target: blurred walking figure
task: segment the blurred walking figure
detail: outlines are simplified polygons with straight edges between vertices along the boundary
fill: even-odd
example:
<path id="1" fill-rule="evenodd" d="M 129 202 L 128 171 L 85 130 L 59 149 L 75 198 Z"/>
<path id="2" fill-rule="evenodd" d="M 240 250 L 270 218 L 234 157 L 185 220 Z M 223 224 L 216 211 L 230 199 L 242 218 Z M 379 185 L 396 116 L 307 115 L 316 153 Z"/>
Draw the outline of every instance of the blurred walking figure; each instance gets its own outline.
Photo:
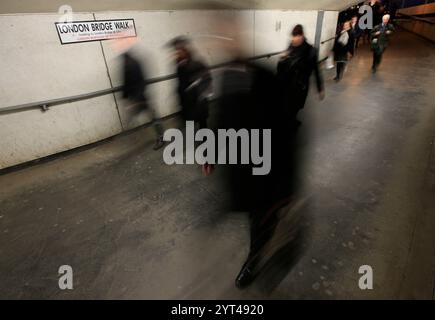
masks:
<path id="1" fill-rule="evenodd" d="M 379 0 L 370 0 L 369 2 L 369 6 L 371 7 L 373 15 L 373 24 L 376 25 L 380 24 L 382 20 L 382 13 L 383 9 L 382 5 Z"/>
<path id="2" fill-rule="evenodd" d="M 299 188 L 302 183 L 296 183 L 293 173 L 298 172 L 299 154 L 295 143 L 296 131 L 289 129 L 288 112 L 289 106 L 282 104 L 276 73 L 248 60 L 247 44 L 244 26 L 236 16 L 229 15 L 225 17 L 217 16 L 216 25 L 219 29 L 217 34 L 226 39 L 215 49 L 224 51 L 231 63 L 221 68 L 219 73 L 220 77 L 215 117 L 213 123 L 213 128 L 216 132 L 220 129 L 235 131 L 238 137 L 234 140 L 238 147 L 234 149 L 229 145 L 216 147 L 216 155 L 229 159 L 237 156 L 237 164 L 217 165 L 220 175 L 214 178 L 222 178 L 231 201 L 229 211 L 249 212 L 250 228 L 250 244 L 249 253 L 245 262 L 236 278 L 235 285 L 240 288 L 246 287 L 260 274 L 269 278 L 268 284 L 277 284 L 280 280 L 275 277 L 283 272 L 269 272 L 268 266 L 272 265 L 287 273 L 290 269 L 289 262 L 295 263 L 297 259 L 296 255 L 301 247 L 298 240 L 303 233 L 296 218 L 301 210 L 297 210 L 291 204 L 295 183 Z M 253 175 L 253 169 L 259 166 L 256 156 L 243 160 L 243 149 L 247 146 L 255 154 L 255 150 L 264 157 L 270 156 L 270 172 L 266 175 Z M 309 60 L 310 55 L 305 51 L 300 54 L 300 65 L 306 66 L 309 71 L 317 65 Z M 258 131 L 259 145 L 249 139 L 249 132 Z M 298 65 L 301 72 L 307 71 Z M 299 76 L 299 81 L 306 80 Z M 243 134 L 247 129 L 248 135 Z M 276 281 L 270 279 L 272 275 Z M 284 256 L 279 255 L 284 251 Z"/>
<path id="3" fill-rule="evenodd" d="M 342 79 L 348 60 L 353 56 L 354 52 L 354 39 L 351 27 L 351 23 L 348 21 L 343 24 L 341 29 L 337 35 L 333 50 L 336 63 L 336 72 L 337 70 L 336 76 L 334 79 L 337 83 Z"/>
<path id="4" fill-rule="evenodd" d="M 212 79 L 209 71 L 207 65 L 203 62 L 196 58 L 189 39 L 181 36 L 170 41 L 169 45 L 175 52 L 175 60 L 177 67 L 178 88 L 177 89 L 182 116 L 184 121 L 194 121 L 201 128 L 207 128 L 207 123 L 209 98 L 211 94 L 212 86 Z"/>
<path id="5" fill-rule="evenodd" d="M 164 146 L 163 135 L 163 129 L 155 114 L 155 110 L 150 107 L 148 101 L 146 94 L 146 89 L 147 85 L 146 78 L 146 74 L 142 65 L 134 55 L 130 49 L 122 55 L 123 63 L 123 78 L 124 82 L 123 89 L 123 97 L 132 101 L 135 111 L 133 115 L 135 115 L 145 110 L 150 116 L 157 137 L 153 149 L 157 150 Z"/>
<path id="6" fill-rule="evenodd" d="M 292 125 L 298 126 L 302 123 L 297 119 L 298 112 L 304 107 L 309 90 L 309 86 L 311 74 L 314 72 L 316 79 L 317 90 L 322 101 L 324 97 L 324 85 L 322 75 L 319 69 L 318 62 L 318 55 L 317 50 L 306 41 L 302 25 L 296 25 L 291 33 L 292 39 L 286 54 L 283 56 L 278 64 L 278 76 L 283 106 L 287 108 L 288 117 L 293 121 Z"/>
<path id="7" fill-rule="evenodd" d="M 370 0 L 365 3 L 370 6 L 373 20 L 373 26 L 375 26 L 381 23 L 382 18 L 381 11 L 381 6 L 378 0 Z M 370 44 L 371 35 L 370 37 L 371 29 L 372 28 L 368 28 L 364 30 L 365 32 L 364 41 L 364 43 L 366 39 L 368 41 L 366 42 Z"/>
<path id="8" fill-rule="evenodd" d="M 295 146 L 295 131 L 288 128 L 287 108 L 280 103 L 277 79 L 274 73 L 257 64 L 248 62 L 239 56 L 234 62 L 223 70 L 222 75 L 218 109 L 217 129 L 231 130 L 257 130 L 261 132 L 265 130 L 271 130 L 271 142 L 263 141 L 259 146 L 263 155 L 270 149 L 271 161 L 271 169 L 268 175 L 256 176 L 252 174 L 252 170 L 257 166 L 253 160 L 247 162 L 224 166 L 222 176 L 226 177 L 227 189 L 231 197 L 231 211 L 249 212 L 250 228 L 250 243 L 249 254 L 236 279 L 235 283 L 238 288 L 244 288 L 250 284 L 278 254 L 290 246 L 294 251 L 298 251 L 298 238 L 300 234 L 300 225 L 296 215 L 291 210 L 293 206 L 292 197 L 294 189 L 295 179 L 294 174 L 298 168 L 298 153 Z M 226 157 L 233 156 L 230 149 L 217 151 L 225 153 Z M 285 260 L 296 258 L 291 254 L 285 254 Z M 241 159 L 240 150 L 236 158 Z M 240 142 L 241 148 L 244 141 Z"/>
<path id="9" fill-rule="evenodd" d="M 400 0 L 387 0 L 389 1 L 385 1 L 386 13 L 390 14 L 391 18 L 393 24 L 395 24 L 396 15 L 397 11 L 401 6 L 402 5 L 402 1 Z"/>
<path id="10" fill-rule="evenodd" d="M 389 37 L 395 30 L 394 26 L 390 22 L 390 15 L 383 15 L 382 23 L 374 27 L 371 33 L 371 45 L 373 53 L 373 59 L 372 72 L 376 73 L 379 66 L 382 60 L 383 54 L 388 46 L 389 42 Z"/>
<path id="11" fill-rule="evenodd" d="M 353 16 L 351 22 L 351 30 L 354 40 L 354 46 L 353 44 L 354 50 L 354 54 L 355 54 L 359 46 L 359 43 L 362 36 L 363 38 L 364 32 L 359 25 L 359 20 L 358 16 Z"/>

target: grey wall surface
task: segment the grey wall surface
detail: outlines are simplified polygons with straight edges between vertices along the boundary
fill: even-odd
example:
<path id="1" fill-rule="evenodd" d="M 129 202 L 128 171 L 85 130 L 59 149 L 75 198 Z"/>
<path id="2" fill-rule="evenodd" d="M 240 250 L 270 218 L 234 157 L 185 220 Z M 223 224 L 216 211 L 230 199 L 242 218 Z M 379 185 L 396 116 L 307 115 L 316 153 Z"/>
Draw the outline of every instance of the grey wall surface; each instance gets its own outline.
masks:
<path id="1" fill-rule="evenodd" d="M 410 20 L 399 20 L 398 23 L 401 27 L 405 29 L 421 36 L 435 43 L 435 25 L 421 21 L 409 19 Z M 435 12 L 435 3 L 430 3 L 432 4 L 428 4 L 411 7 L 398 10 L 398 12 L 407 15 L 417 15 L 415 16 L 434 14 Z M 427 18 L 430 20 L 435 21 L 433 18 Z"/>
<path id="2" fill-rule="evenodd" d="M 54 25 L 59 15 L 47 14 L 45 15 L 0 15 L 0 27 L 4 32 L 0 46 L 0 108 L 9 106 L 85 93 L 108 88 L 110 86 L 99 42 L 84 43 L 76 46 L 61 46 Z M 6 167 L 97 141 L 120 132 L 121 129 L 113 98 L 108 96 L 93 99 L 60 106 L 44 113 L 38 110 L 33 110 L 12 114 L 0 115 L 0 168 Z M 80 14 L 75 17 L 81 20 L 92 20 L 92 14 Z"/>
<path id="3" fill-rule="evenodd" d="M 120 60 L 110 41 L 81 43 L 61 46 L 54 24 L 61 16 L 57 14 L 12 14 L 0 16 L 0 26 L 4 32 L 0 48 L 0 109 L 9 106 L 87 93 L 121 85 Z M 235 41 L 242 47 L 246 54 L 251 56 L 285 49 L 289 41 L 289 29 L 299 22 L 306 27 L 306 34 L 309 42 L 314 43 L 317 29 L 322 30 L 321 39 L 327 39 L 334 35 L 338 12 L 325 11 L 322 28 L 316 28 L 318 11 L 244 10 L 211 11 L 207 10 L 182 10 L 178 11 L 139 11 L 105 12 L 74 14 L 73 20 L 113 19 L 118 18 L 134 18 L 139 42 L 134 49 L 147 68 L 149 78 L 174 73 L 174 68 L 170 59 L 170 54 L 164 46 L 169 39 L 181 34 L 192 36 L 199 55 L 210 64 L 224 61 L 228 58 L 224 49 L 227 41 L 219 37 L 224 35 L 232 38 L 222 21 L 237 21 L 241 32 Z M 117 94 L 52 107 L 47 111 L 32 110 L 11 114 L 0 114 L 0 169 L 98 141 L 149 121 L 145 114 L 132 120 L 130 104 Z M 149 97 L 159 116 L 166 116 L 178 110 L 174 80 L 150 86 Z M 320 47 L 320 58 L 327 56 L 332 42 Z M 271 59 L 266 62 L 273 69 L 276 64 L 276 59 Z"/>
<path id="4" fill-rule="evenodd" d="M 432 4 L 428 4 L 411 7 L 407 8 L 400 9 L 399 8 L 398 13 L 401 13 L 409 15 L 418 15 L 431 14 L 435 13 L 435 3 L 430 3 Z"/>

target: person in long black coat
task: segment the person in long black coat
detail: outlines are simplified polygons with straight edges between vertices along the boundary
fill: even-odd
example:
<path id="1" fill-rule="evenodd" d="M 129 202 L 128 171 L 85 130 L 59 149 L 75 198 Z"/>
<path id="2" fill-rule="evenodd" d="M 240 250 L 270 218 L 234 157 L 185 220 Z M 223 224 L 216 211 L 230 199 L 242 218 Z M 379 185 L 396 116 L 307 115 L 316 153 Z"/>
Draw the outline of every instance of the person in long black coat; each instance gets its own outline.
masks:
<path id="1" fill-rule="evenodd" d="M 297 119 L 297 114 L 304 106 L 308 95 L 310 83 L 310 77 L 314 71 L 316 82 L 316 87 L 321 100 L 324 98 L 324 87 L 323 78 L 318 65 L 318 55 L 317 50 L 306 41 L 302 25 L 296 25 L 292 32 L 292 41 L 286 53 L 281 59 L 278 64 L 277 71 L 280 89 L 280 95 L 282 99 L 282 103 L 287 109 L 288 116 L 294 125 L 298 126 L 300 123 Z"/>
<path id="2" fill-rule="evenodd" d="M 359 24 L 359 17 L 356 15 L 352 17 L 351 24 L 351 29 L 354 41 L 354 45 L 353 46 L 354 50 L 354 54 L 355 54 L 359 46 L 359 43 L 361 38 L 364 34 L 364 32 L 361 28 Z"/>
<path id="3" fill-rule="evenodd" d="M 211 93 L 212 78 L 207 65 L 202 61 L 196 58 L 190 44 L 190 40 L 184 37 L 177 37 L 170 42 L 169 46 L 175 50 L 175 59 L 177 66 L 177 72 L 178 84 L 177 91 L 181 108 L 181 113 L 184 121 L 193 121 L 199 125 L 199 128 L 206 128 L 207 125 L 209 97 Z"/>
<path id="4" fill-rule="evenodd" d="M 336 62 L 336 68 L 337 74 L 334 80 L 338 82 L 342 79 L 346 65 L 350 57 L 352 57 L 354 53 L 354 49 L 355 43 L 354 36 L 351 27 L 351 23 L 348 21 L 343 24 L 343 25 L 340 31 L 337 35 L 333 49 L 334 53 L 334 57 Z"/>
<path id="5" fill-rule="evenodd" d="M 228 165 L 223 165 L 224 176 L 227 180 L 227 189 L 231 197 L 231 211 L 238 211 L 249 212 L 250 224 L 250 248 L 248 256 L 237 277 L 235 283 L 237 287 L 242 288 L 247 287 L 280 250 L 295 240 L 295 234 L 298 234 L 298 224 L 289 224 L 279 216 L 284 212 L 284 217 L 289 213 L 284 208 L 289 205 L 294 191 L 295 181 L 293 174 L 297 171 L 297 155 L 293 139 L 295 132 L 288 127 L 287 109 L 281 102 L 277 77 L 274 73 L 258 65 L 241 60 L 237 60 L 223 70 L 222 75 L 220 93 L 217 108 L 217 128 L 238 130 L 271 129 L 271 165 L 269 173 L 265 175 L 253 175 L 252 169 L 256 166 L 252 161 L 246 164 Z M 276 230 L 277 226 L 282 226 L 285 232 L 276 242 Z M 262 154 L 267 150 L 262 143 Z M 240 162 L 240 153 L 238 157 Z"/>

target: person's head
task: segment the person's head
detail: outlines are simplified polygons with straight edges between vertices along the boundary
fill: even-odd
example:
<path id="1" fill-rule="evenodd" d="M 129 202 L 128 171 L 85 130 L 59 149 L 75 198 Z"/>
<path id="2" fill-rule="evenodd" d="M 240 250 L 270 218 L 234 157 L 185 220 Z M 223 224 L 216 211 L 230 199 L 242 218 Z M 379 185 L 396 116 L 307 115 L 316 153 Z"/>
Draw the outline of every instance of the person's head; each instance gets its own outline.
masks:
<path id="1" fill-rule="evenodd" d="M 190 40 L 185 37 L 181 36 L 171 40 L 168 44 L 168 46 L 172 48 L 174 51 L 174 58 L 177 63 L 179 63 L 185 60 L 189 60 L 191 58 L 192 54 L 190 47 L 189 49 L 190 44 Z"/>
<path id="2" fill-rule="evenodd" d="M 387 14 L 383 16 L 382 20 L 384 24 L 388 24 L 390 20 L 390 16 L 391 15 Z"/>
<path id="3" fill-rule="evenodd" d="M 293 29 L 291 34 L 292 38 L 292 45 L 295 46 L 300 46 L 305 40 L 304 34 L 304 30 L 302 25 L 298 24 Z"/>
<path id="4" fill-rule="evenodd" d="M 347 22 L 344 22 L 343 26 L 343 30 L 348 31 L 350 28 L 351 30 L 351 22 L 349 21 L 345 21 Z"/>
<path id="5" fill-rule="evenodd" d="M 356 24 L 358 21 L 358 16 L 353 16 L 351 20 L 352 24 Z"/>

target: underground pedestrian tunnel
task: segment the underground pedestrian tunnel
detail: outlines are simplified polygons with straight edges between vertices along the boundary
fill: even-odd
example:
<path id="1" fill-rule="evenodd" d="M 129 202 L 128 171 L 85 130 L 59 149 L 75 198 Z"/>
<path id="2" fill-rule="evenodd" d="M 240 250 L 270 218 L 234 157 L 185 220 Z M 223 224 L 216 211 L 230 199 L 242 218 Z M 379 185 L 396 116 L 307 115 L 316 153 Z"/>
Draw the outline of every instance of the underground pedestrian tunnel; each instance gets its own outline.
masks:
<path id="1" fill-rule="evenodd" d="M 354 57 L 348 62 L 343 81 L 334 82 L 335 70 L 328 68 L 328 58 L 333 47 L 340 12 L 360 3 L 352 0 L 288 1 L 70 1 L 69 7 L 60 9 L 63 1 L 41 0 L 30 3 L 19 1 L 0 5 L 0 24 L 3 34 L 0 49 L 0 134 L 0 299 L 434 299 L 435 243 L 435 101 L 434 3 L 424 1 L 399 10 L 395 21 L 396 29 L 378 72 L 371 73 L 372 54 L 369 42 L 362 41 Z M 300 243 L 301 253 L 289 263 L 277 263 L 261 274 L 248 288 L 241 290 L 234 286 L 234 279 L 249 252 L 249 219 L 247 213 L 227 210 L 228 189 L 219 183 L 220 171 L 218 165 L 213 176 L 204 176 L 200 165 L 167 165 L 162 158 L 163 150 L 153 151 L 154 133 L 148 115 L 131 116 L 126 100 L 122 98 L 122 71 L 111 35 L 86 35 L 79 40 L 58 33 L 56 24 L 73 21 L 133 21 L 132 34 L 119 33 L 127 39 L 138 39 L 148 70 L 150 99 L 165 129 L 180 127 L 176 90 L 177 78 L 166 43 L 178 35 L 190 36 L 196 49 L 212 68 L 213 78 L 218 79 L 229 58 L 221 21 L 236 21 L 240 32 L 239 45 L 251 60 L 273 70 L 290 41 L 289 34 L 295 24 L 303 24 L 307 41 L 318 49 L 318 58 L 325 85 L 325 100 L 319 101 L 313 84 L 304 109 L 299 116 L 302 123 L 297 133 L 297 146 L 303 160 L 299 167 L 297 186 L 306 235 Z M 70 265 L 74 273 L 74 290 L 61 290 L 58 285 L 59 266 Z M 359 286 L 361 266 L 371 266 L 374 277 L 372 290 L 362 290 Z M 218 107 L 212 102 L 210 108 L 210 118 Z"/>

